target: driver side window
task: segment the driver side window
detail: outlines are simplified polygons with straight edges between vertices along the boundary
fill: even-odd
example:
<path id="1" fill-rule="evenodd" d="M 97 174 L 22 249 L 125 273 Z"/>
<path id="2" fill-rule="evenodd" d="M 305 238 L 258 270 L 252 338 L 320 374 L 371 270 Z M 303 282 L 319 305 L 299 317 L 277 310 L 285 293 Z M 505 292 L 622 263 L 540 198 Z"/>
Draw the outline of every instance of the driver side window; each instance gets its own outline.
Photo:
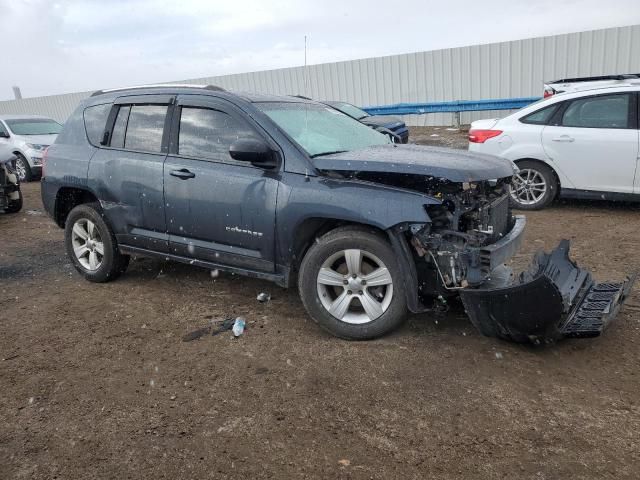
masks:
<path id="1" fill-rule="evenodd" d="M 196 107 L 182 107 L 180 117 L 180 123 L 178 141 L 178 155 L 224 162 L 246 164 L 245 162 L 238 162 L 230 157 L 229 150 L 231 144 L 240 139 L 255 138 L 254 132 L 247 126 L 226 113 L 218 110 Z"/>

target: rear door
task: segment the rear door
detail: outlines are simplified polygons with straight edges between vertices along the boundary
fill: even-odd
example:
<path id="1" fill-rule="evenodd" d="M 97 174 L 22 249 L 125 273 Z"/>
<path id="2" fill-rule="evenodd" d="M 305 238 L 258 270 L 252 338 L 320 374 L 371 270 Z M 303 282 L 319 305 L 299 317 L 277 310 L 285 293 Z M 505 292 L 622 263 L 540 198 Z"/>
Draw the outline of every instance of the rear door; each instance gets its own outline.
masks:
<path id="1" fill-rule="evenodd" d="M 168 236 L 166 232 L 163 191 L 163 166 L 168 146 L 168 134 L 174 97 L 165 95 L 140 95 L 120 98 L 115 102 L 107 122 L 106 143 L 91 159 L 89 175 L 90 181 L 95 182 L 94 188 L 100 198 L 105 214 L 113 226 L 118 242 L 125 245 L 166 252 L 168 248 Z"/>
<path id="2" fill-rule="evenodd" d="M 576 189 L 594 191 L 632 193 L 634 188 L 634 180 L 638 155 L 638 143 L 636 95 L 629 93 L 611 93 L 578 98 L 566 102 L 555 115 L 550 124 L 542 130 L 542 141 L 545 152 L 559 167 L 570 180 Z"/>
<path id="3" fill-rule="evenodd" d="M 248 163 L 234 160 L 229 156 L 229 147 L 236 139 L 262 135 L 242 111 L 227 101 L 208 96 L 187 95 L 178 97 L 172 129 L 170 151 L 165 163 L 164 176 L 167 228 L 170 238 L 170 251 L 174 254 L 247 269 L 274 272 L 274 263 L 276 199 L 279 182 L 279 171 L 268 171 L 255 167 Z"/>

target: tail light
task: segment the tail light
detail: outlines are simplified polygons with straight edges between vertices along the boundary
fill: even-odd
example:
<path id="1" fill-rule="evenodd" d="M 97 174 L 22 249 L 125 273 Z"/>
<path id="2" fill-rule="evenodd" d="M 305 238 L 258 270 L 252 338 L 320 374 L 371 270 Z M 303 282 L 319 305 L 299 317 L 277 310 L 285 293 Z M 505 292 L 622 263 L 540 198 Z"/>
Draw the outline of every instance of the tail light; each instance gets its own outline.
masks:
<path id="1" fill-rule="evenodd" d="M 552 87 L 548 86 L 545 86 L 543 94 L 543 97 L 546 98 L 553 96 L 556 92 L 555 91 Z"/>
<path id="2" fill-rule="evenodd" d="M 495 137 L 503 133 L 503 131 L 499 130 L 475 129 L 471 129 L 468 134 L 468 138 L 469 142 L 474 143 L 483 143 L 487 140 L 491 138 Z"/>
<path id="3" fill-rule="evenodd" d="M 41 178 L 44 178 L 45 176 L 45 170 L 47 158 L 48 151 L 49 147 L 47 147 L 44 151 L 42 156 L 41 165 Z"/>

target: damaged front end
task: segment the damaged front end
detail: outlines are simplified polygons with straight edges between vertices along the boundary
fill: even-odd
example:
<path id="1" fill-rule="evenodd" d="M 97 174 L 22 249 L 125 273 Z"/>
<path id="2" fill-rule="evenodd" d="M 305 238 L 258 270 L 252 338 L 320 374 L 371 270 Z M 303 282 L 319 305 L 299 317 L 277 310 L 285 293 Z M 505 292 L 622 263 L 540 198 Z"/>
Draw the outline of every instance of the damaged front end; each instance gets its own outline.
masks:
<path id="1" fill-rule="evenodd" d="M 517 342 L 538 344 L 553 342 L 565 337 L 591 337 L 599 335 L 616 314 L 631 288 L 635 278 L 619 283 L 596 283 L 589 272 L 580 268 L 568 258 L 569 242 L 565 240 L 550 254 L 539 252 L 528 270 L 515 278 L 505 264 L 520 249 L 526 221 L 524 216 L 512 216 L 509 205 L 508 178 L 502 181 L 467 183 L 432 193 L 442 203 L 426 207 L 431 220 L 429 224 L 412 226 L 410 240 L 416 256 L 422 258 L 422 288 L 422 292 L 433 292 L 434 284 L 428 285 L 430 269 L 435 274 L 439 289 L 446 295 L 459 295 L 472 322 L 484 335 L 501 338 Z"/>

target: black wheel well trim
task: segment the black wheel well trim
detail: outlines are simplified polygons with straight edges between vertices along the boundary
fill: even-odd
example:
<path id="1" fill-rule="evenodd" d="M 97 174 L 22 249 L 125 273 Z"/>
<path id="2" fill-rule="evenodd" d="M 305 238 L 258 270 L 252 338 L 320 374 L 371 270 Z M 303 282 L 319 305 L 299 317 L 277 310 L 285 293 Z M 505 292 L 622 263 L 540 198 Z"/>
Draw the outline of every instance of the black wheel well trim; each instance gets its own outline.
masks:
<path id="1" fill-rule="evenodd" d="M 56 193 L 56 196 L 54 210 L 54 220 L 59 227 L 64 228 L 67 216 L 73 208 L 79 205 L 96 202 L 100 202 L 97 197 L 93 192 L 85 188 L 73 187 L 60 187 Z"/>
<path id="2" fill-rule="evenodd" d="M 554 167 L 547 162 L 536 158 L 523 157 L 513 161 L 516 165 L 520 162 L 525 161 L 529 161 L 537 163 L 543 165 L 550 170 L 554 177 L 556 181 L 557 186 L 556 191 L 554 198 L 558 196 L 562 187 L 559 175 L 557 173 Z"/>
<path id="3" fill-rule="evenodd" d="M 418 294 L 419 288 L 418 274 L 414 258 L 407 240 L 406 233 L 410 227 L 408 223 L 405 223 L 394 226 L 386 231 L 392 247 L 397 257 L 398 263 L 403 277 L 406 300 L 408 309 L 413 313 L 422 313 L 430 310 L 430 308 L 425 306 L 420 299 Z"/>

